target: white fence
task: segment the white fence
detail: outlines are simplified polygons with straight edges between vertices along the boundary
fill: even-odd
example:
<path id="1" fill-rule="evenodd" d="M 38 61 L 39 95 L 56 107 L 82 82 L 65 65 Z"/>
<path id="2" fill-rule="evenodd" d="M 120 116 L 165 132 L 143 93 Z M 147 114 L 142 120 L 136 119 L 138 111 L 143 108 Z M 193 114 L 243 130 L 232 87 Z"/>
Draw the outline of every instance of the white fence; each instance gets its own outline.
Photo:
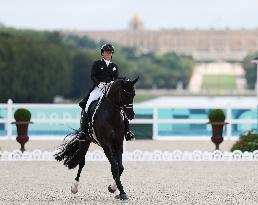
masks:
<path id="1" fill-rule="evenodd" d="M 185 137 L 171 136 L 159 136 L 159 124 L 165 123 L 172 124 L 207 124 L 208 120 L 208 115 L 206 119 L 159 119 L 159 109 L 172 109 L 176 108 L 189 109 L 204 109 L 221 108 L 226 110 L 226 120 L 229 124 L 226 127 L 226 139 L 231 140 L 233 136 L 232 135 L 231 125 L 234 124 L 238 125 L 243 124 L 257 124 L 257 119 L 232 119 L 232 109 L 238 109 L 236 108 L 247 109 L 256 109 L 256 105 L 233 105 L 221 106 L 205 104 L 199 105 L 201 104 L 195 105 L 190 102 L 187 104 L 179 105 L 181 104 L 171 106 L 171 105 L 145 106 L 135 106 L 136 109 L 153 109 L 152 119 L 135 119 L 131 121 L 131 124 L 152 124 L 152 130 L 153 136 L 151 137 L 155 140 L 169 139 L 170 140 L 209 140 L 210 135 L 205 137 L 203 136 L 189 136 Z M 0 124 L 5 124 L 7 132 L 7 136 L 3 137 L 6 139 L 10 139 L 13 138 L 13 131 L 11 122 L 15 121 L 14 120 L 13 115 L 15 109 L 20 108 L 26 108 L 30 109 L 35 108 L 39 109 L 42 108 L 48 108 L 55 109 L 62 108 L 79 109 L 78 105 L 72 104 L 19 104 L 21 103 L 15 104 L 11 101 L 13 100 L 8 100 L 8 104 L 0 104 L 0 111 L 5 109 L 7 113 L 6 118 L 0 118 Z M 38 119 L 32 118 L 33 124 L 61 124 L 70 123 L 79 124 L 79 115 L 75 118 L 69 118 L 42 119 L 44 118 Z"/>
<path id="2" fill-rule="evenodd" d="M 251 152 L 241 152 L 240 150 L 236 150 L 232 152 L 221 152 L 220 150 L 216 150 L 212 152 L 196 150 L 192 152 L 183 151 L 179 150 L 175 150 L 172 152 L 156 150 L 151 152 L 138 150 L 135 150 L 131 152 L 124 151 L 123 156 L 123 161 L 258 161 L 258 150 Z M 8 151 L 0 152 L 0 161 L 54 161 L 54 152 L 37 150 L 21 152 L 20 150 L 15 150 L 13 151 Z M 107 161 L 105 154 L 100 150 L 96 150 L 87 153 L 86 158 L 87 161 Z"/>

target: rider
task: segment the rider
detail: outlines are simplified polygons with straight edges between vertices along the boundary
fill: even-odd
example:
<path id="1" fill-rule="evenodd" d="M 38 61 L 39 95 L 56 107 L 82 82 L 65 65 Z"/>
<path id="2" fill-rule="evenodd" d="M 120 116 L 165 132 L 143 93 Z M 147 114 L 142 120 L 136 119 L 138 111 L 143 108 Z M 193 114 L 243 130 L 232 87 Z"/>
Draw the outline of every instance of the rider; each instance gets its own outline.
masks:
<path id="1" fill-rule="evenodd" d="M 93 132 L 91 121 L 89 118 L 88 110 L 90 105 L 93 101 L 97 100 L 103 96 L 105 87 L 105 83 L 109 83 L 112 81 L 116 80 L 118 77 L 118 67 L 115 63 L 111 62 L 112 56 L 114 52 L 114 47 L 110 44 L 104 44 L 101 48 L 101 53 L 102 59 L 94 62 L 92 67 L 91 74 L 91 79 L 93 82 L 93 87 L 91 90 L 90 94 L 82 100 L 79 104 L 79 106 L 83 109 L 81 119 L 81 127 L 82 133 L 85 138 L 86 134 L 92 134 Z M 125 124 L 125 137 L 127 141 L 134 139 L 134 135 L 129 129 L 129 122 L 127 118 L 125 116 L 124 120 Z"/>

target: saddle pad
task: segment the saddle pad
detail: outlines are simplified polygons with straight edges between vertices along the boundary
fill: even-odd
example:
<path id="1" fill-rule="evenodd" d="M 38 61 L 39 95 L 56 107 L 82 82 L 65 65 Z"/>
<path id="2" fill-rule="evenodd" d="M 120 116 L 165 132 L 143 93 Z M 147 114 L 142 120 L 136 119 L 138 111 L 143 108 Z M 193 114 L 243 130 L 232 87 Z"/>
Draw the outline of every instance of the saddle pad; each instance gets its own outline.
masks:
<path id="1" fill-rule="evenodd" d="M 100 99 L 94 101 L 90 104 L 89 108 L 88 113 L 89 111 L 90 118 L 92 122 L 93 125 L 94 123 L 92 119 L 93 114 L 95 113 L 95 109 L 97 108 L 98 103 Z M 92 136 L 93 138 L 93 142 L 99 145 L 100 145 L 99 141 L 97 139 L 95 129 L 93 129 L 93 133 Z"/>
<path id="2" fill-rule="evenodd" d="M 89 112 L 90 118 L 91 120 L 94 113 L 96 108 L 99 101 L 100 100 L 96 100 L 92 102 L 89 107 Z"/>

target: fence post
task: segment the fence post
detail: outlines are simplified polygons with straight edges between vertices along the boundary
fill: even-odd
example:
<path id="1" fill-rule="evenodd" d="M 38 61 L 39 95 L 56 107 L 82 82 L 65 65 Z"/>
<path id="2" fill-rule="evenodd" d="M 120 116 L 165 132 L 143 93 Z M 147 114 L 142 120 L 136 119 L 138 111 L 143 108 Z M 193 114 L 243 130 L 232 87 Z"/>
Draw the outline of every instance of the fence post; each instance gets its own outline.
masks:
<path id="1" fill-rule="evenodd" d="M 232 134 L 232 109 L 230 103 L 227 107 L 227 114 L 226 112 L 227 120 L 228 124 L 226 125 L 227 129 L 226 128 L 227 136 L 227 140 L 231 140 Z"/>
<path id="2" fill-rule="evenodd" d="M 7 114 L 7 120 L 6 124 L 7 128 L 7 136 L 9 140 L 12 139 L 12 124 L 11 124 L 13 117 L 12 109 L 13 107 L 13 101 L 10 99 L 9 98 L 7 105 L 8 103 Z"/>
<path id="3" fill-rule="evenodd" d="M 158 109 L 157 105 L 154 105 L 153 112 L 153 140 L 156 140 L 158 137 Z"/>

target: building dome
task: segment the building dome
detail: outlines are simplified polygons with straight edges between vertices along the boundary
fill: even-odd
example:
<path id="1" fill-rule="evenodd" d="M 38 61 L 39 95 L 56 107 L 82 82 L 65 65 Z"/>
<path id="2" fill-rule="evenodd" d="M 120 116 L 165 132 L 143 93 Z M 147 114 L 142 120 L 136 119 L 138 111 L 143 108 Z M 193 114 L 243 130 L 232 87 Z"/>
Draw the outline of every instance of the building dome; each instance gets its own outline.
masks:
<path id="1" fill-rule="evenodd" d="M 139 30 L 143 29 L 143 21 L 139 14 L 135 12 L 129 23 L 129 25 L 130 29 L 135 30 Z"/>

